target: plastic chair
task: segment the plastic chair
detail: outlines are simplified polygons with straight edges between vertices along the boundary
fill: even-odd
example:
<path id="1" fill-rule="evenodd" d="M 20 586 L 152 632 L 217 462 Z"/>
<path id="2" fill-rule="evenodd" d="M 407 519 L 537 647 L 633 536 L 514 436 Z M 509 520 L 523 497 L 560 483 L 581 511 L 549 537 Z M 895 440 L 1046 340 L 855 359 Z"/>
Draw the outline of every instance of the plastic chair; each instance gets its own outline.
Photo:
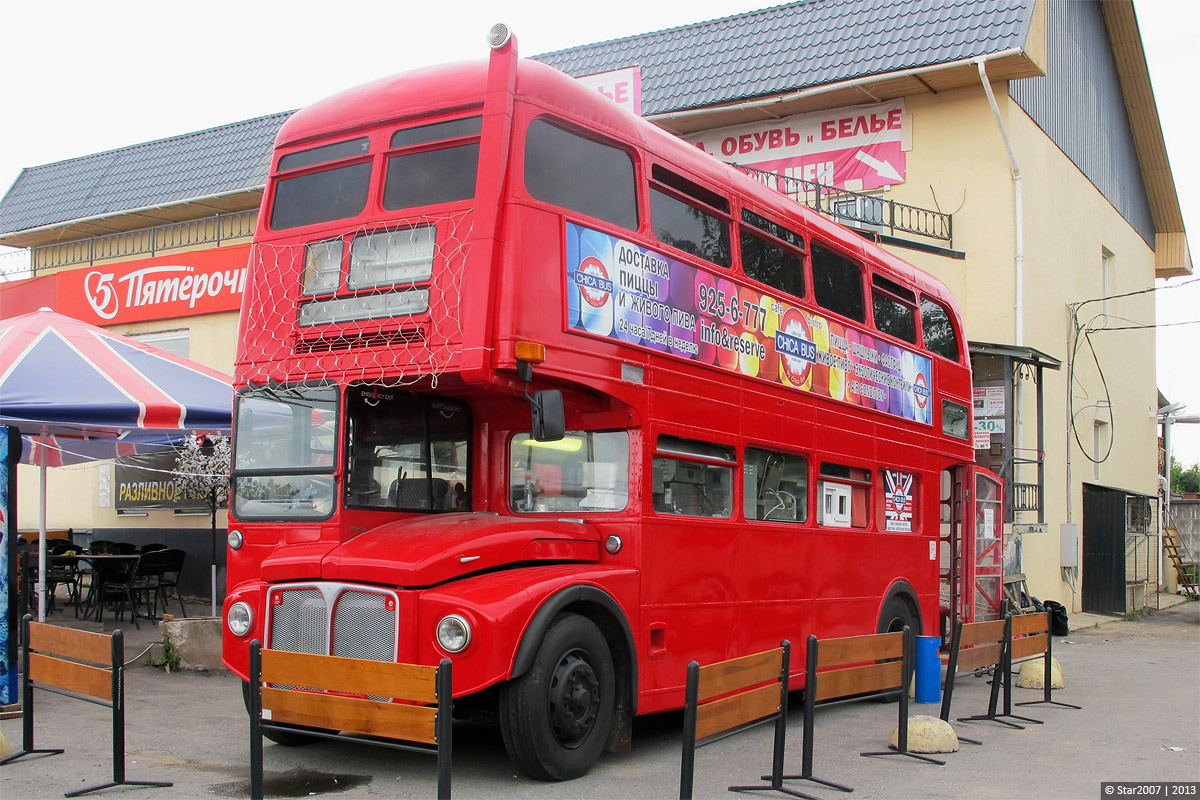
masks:
<path id="1" fill-rule="evenodd" d="M 164 610 L 167 608 L 167 598 L 168 590 L 173 589 L 180 607 L 182 616 L 186 619 L 187 615 L 181 596 L 178 591 L 178 585 L 187 552 L 180 549 L 169 549 L 162 552 L 165 563 L 157 585 L 155 604 L 156 612 L 160 599 Z"/>
<path id="2" fill-rule="evenodd" d="M 116 616 L 122 618 L 125 598 L 129 599 L 131 607 L 131 618 L 136 623 L 137 616 L 143 616 L 156 622 L 158 618 L 158 603 L 159 587 L 168 564 L 167 549 L 146 552 L 141 554 L 127 584 L 122 587 L 124 594 Z M 137 608 L 138 599 L 144 600 L 146 613 L 141 615 Z"/>
<path id="3" fill-rule="evenodd" d="M 160 551 L 168 549 L 166 544 L 159 543 L 148 543 L 141 546 L 139 552 L 143 554 L 149 552 Z"/>
<path id="4" fill-rule="evenodd" d="M 137 619 L 136 606 L 133 601 L 134 581 L 140 558 L 133 558 L 111 561 L 98 561 L 94 563 L 94 575 L 93 584 L 96 588 L 92 595 L 97 607 L 97 622 L 102 622 L 104 605 L 111 595 L 120 601 L 117 613 L 118 620 L 122 617 L 125 601 L 128 601 L 131 608 L 131 618 L 136 628 L 140 629 Z"/>
<path id="5" fill-rule="evenodd" d="M 80 590 L 80 576 L 78 562 L 76 558 L 63 558 L 63 556 L 72 556 L 78 554 L 81 548 L 69 541 L 58 540 L 48 543 L 48 567 L 46 573 L 48 604 L 47 611 L 55 611 L 57 587 L 61 584 L 67 586 L 68 592 L 67 603 L 78 607 Z"/>

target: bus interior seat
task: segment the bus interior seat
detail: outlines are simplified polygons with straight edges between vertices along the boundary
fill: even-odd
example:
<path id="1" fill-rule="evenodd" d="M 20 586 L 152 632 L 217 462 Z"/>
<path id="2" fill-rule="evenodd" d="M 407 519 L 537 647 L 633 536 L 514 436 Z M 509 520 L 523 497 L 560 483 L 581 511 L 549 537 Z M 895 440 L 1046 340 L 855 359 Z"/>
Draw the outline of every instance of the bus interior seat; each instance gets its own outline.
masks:
<path id="1" fill-rule="evenodd" d="M 388 494 L 389 503 L 392 507 L 426 509 L 430 508 L 430 489 L 432 488 L 433 509 L 445 510 L 450 487 L 447 479 L 439 478 L 428 479 L 423 478 L 400 478 L 393 481 Z"/>

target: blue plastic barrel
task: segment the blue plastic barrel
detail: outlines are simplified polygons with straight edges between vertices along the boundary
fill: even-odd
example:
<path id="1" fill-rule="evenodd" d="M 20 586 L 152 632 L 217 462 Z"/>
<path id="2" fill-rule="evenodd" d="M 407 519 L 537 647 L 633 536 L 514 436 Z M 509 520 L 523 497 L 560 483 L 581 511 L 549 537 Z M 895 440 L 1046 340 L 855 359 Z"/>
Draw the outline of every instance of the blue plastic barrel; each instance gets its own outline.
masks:
<path id="1" fill-rule="evenodd" d="M 941 661 L 939 656 L 940 636 L 917 636 L 915 672 L 915 702 L 932 704 L 940 702 L 941 678 Z"/>

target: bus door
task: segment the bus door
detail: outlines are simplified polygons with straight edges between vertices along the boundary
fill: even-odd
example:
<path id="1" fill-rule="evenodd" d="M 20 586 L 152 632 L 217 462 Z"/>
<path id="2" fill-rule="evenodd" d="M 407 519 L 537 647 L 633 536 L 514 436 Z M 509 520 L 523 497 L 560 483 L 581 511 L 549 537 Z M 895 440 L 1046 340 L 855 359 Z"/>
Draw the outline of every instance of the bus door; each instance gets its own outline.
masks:
<path id="1" fill-rule="evenodd" d="M 941 484 L 941 551 L 940 555 L 941 633 L 948 640 L 953 620 L 960 619 L 967 623 L 1001 618 L 1003 611 L 1003 508 L 1004 482 L 992 472 L 974 465 L 958 465 L 943 472 Z"/>

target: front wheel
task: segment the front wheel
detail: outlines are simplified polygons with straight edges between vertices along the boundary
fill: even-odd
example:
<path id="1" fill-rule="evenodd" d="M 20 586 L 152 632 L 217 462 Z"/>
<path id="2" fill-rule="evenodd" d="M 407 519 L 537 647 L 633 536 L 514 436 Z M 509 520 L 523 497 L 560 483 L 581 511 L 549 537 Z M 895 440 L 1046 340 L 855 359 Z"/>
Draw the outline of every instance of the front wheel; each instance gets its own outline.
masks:
<path id="1" fill-rule="evenodd" d="M 576 614 L 563 614 L 556 618 L 546 633 L 528 672 L 504 685 L 500 698 L 501 731 L 509 757 L 532 778 L 555 781 L 570 780 L 586 774 L 602 753 L 613 720 L 615 704 L 615 673 L 611 654 L 604 636 L 593 622 Z"/>

